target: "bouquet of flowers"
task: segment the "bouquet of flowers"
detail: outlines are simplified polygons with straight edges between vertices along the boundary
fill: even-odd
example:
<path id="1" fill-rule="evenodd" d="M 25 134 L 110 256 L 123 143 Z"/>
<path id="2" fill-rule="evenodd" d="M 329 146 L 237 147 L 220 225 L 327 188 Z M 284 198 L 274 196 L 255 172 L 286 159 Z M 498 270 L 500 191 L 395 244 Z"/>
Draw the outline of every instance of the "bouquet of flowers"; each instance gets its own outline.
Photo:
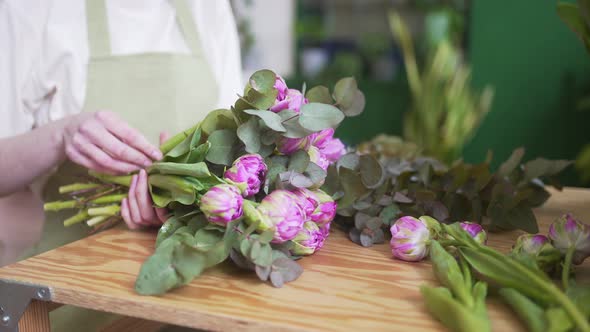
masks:
<path id="1" fill-rule="evenodd" d="M 160 147 L 165 158 L 147 168 L 150 191 L 155 207 L 166 207 L 171 215 L 158 232 L 155 253 L 144 262 L 134 287 L 138 293 L 148 295 L 162 294 L 170 289 L 189 283 L 205 269 L 225 261 L 228 257 L 239 266 L 254 270 L 261 280 L 270 282 L 277 287 L 295 279 L 302 273 L 302 269 L 294 260 L 319 250 L 327 237 L 337 208 L 335 199 L 321 189 L 327 175 L 327 168 L 347 152 L 341 140 L 334 138 L 334 131 L 345 117 L 359 115 L 364 109 L 365 99 L 353 78 L 345 78 L 337 82 L 332 93 L 327 87 L 319 86 L 307 91 L 288 88 L 283 79 L 270 70 L 261 70 L 252 75 L 244 91 L 231 109 L 214 110 L 195 126 L 173 137 Z M 78 209 L 76 214 L 64 221 L 65 227 L 84 222 L 99 229 L 120 220 L 120 205 L 130 185 L 131 176 L 113 176 L 90 171 L 91 181 L 61 187 L 60 192 L 72 196 L 71 200 L 45 203 L 45 210 Z"/>

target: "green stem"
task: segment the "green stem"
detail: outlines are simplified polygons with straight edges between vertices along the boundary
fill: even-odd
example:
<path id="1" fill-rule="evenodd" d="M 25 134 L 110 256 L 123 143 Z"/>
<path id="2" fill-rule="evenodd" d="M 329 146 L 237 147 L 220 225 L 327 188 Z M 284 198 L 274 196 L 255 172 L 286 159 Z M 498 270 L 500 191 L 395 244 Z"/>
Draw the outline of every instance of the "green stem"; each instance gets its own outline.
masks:
<path id="1" fill-rule="evenodd" d="M 177 134 L 169 139 L 160 146 L 160 149 L 163 154 L 165 154 L 169 152 L 176 146 L 189 136 L 193 134 L 199 127 L 201 123 L 197 123 L 196 125 L 182 132 Z"/>
<path id="2" fill-rule="evenodd" d="M 87 210 L 82 210 L 84 211 L 81 211 L 77 214 L 65 220 L 63 223 L 65 227 L 69 227 L 70 226 L 79 223 L 83 221 L 89 217 Z"/>
<path id="3" fill-rule="evenodd" d="M 91 216 L 113 216 L 117 215 L 120 211 L 121 208 L 120 205 L 112 205 L 108 206 L 91 208 L 88 209 L 88 215 Z"/>
<path id="4" fill-rule="evenodd" d="M 68 209 L 75 208 L 79 203 L 78 201 L 74 200 L 70 200 L 66 201 L 57 201 L 45 203 L 43 207 L 45 211 L 58 211 L 64 209 Z"/>
<path id="5" fill-rule="evenodd" d="M 66 193 L 72 192 L 97 188 L 101 186 L 100 184 L 94 183 L 74 183 L 72 184 L 66 185 L 59 187 L 59 193 L 63 194 Z"/>
<path id="6" fill-rule="evenodd" d="M 96 216 L 86 221 L 87 225 L 91 227 L 99 225 L 105 221 L 111 216 Z"/>
<path id="7" fill-rule="evenodd" d="M 569 284 L 570 270 L 571 268 L 573 255 L 576 249 L 576 247 L 575 246 L 571 246 L 567 251 L 563 265 L 562 276 L 562 283 L 564 291 L 568 290 Z"/>
<path id="8" fill-rule="evenodd" d="M 97 204 L 120 203 L 124 198 L 125 198 L 129 195 L 126 194 L 111 194 L 113 195 L 109 195 L 90 200 L 90 203 Z"/>
<path id="9" fill-rule="evenodd" d="M 108 183 L 117 184 L 128 187 L 130 186 L 132 175 L 119 176 L 115 176 L 99 173 L 91 170 L 90 172 L 89 170 L 89 175 L 103 182 Z"/>
<path id="10" fill-rule="evenodd" d="M 519 262 L 511 258 L 501 254 L 490 248 L 483 246 L 481 247 L 485 252 L 492 253 L 497 257 L 501 256 L 504 262 L 511 267 L 518 271 L 523 275 L 530 280 L 531 285 L 535 285 L 540 291 L 544 291 L 554 299 L 557 304 L 561 305 L 573 321 L 574 321 L 581 331 L 586 332 L 590 332 L 590 325 L 583 314 L 580 311 L 562 291 L 552 283 L 542 278 L 538 275 Z"/>

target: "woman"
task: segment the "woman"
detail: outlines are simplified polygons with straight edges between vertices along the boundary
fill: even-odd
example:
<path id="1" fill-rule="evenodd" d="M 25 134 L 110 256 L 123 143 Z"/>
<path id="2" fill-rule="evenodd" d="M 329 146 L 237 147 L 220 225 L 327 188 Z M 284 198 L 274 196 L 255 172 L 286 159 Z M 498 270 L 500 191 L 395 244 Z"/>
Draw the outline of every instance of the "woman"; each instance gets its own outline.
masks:
<path id="1" fill-rule="evenodd" d="M 230 107 L 242 86 L 238 39 L 229 1 L 188 0 L 0 0 L 0 119 L 0 159 L 0 195 L 7 196 L 0 200 L 0 223 L 11 221 L 21 229 L 24 222 L 30 230 L 42 224 L 39 194 L 46 200 L 56 199 L 57 187 L 82 175 L 83 167 L 110 173 L 126 173 L 144 168 L 162 157 L 156 146 L 161 129 L 174 133 L 191 126 L 213 109 Z M 162 223 L 149 198 L 145 170 L 134 178 L 127 200 L 122 203 L 122 214 L 129 228 Z M 66 215 L 47 214 L 40 243 L 28 254 L 34 254 L 59 246 L 83 236 L 87 231 L 83 226 L 65 229 L 60 223 Z M 5 248 L 14 234 L 2 231 Z"/>

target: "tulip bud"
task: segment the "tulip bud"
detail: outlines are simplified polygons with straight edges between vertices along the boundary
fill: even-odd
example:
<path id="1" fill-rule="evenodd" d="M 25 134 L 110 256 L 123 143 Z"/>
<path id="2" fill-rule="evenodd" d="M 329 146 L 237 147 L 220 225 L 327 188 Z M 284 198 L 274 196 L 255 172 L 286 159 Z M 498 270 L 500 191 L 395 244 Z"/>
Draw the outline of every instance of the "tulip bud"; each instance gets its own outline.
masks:
<path id="1" fill-rule="evenodd" d="M 563 253 L 566 253 L 571 246 L 574 250 L 572 262 L 577 265 L 582 263 L 586 257 L 590 256 L 590 226 L 574 219 L 571 214 L 566 214 L 554 222 L 550 227 L 548 236 L 551 239 L 553 246 Z"/>
<path id="2" fill-rule="evenodd" d="M 219 184 L 209 189 L 201 198 L 199 207 L 209 221 L 224 226 L 228 223 L 241 217 L 243 212 L 242 211 L 243 199 L 238 189 L 234 186 L 227 184 Z"/>
<path id="3" fill-rule="evenodd" d="M 310 141 L 308 137 L 298 138 L 291 138 L 281 137 L 277 143 L 277 148 L 279 152 L 286 155 L 290 155 L 299 150 L 307 150 L 310 145 Z"/>
<path id="4" fill-rule="evenodd" d="M 276 78 L 274 86 L 278 93 L 276 98 L 278 102 L 284 100 L 287 95 L 288 88 L 283 78 L 277 75 Z"/>
<path id="5" fill-rule="evenodd" d="M 392 236 L 390 243 L 391 249 L 394 257 L 406 261 L 419 261 L 423 259 L 428 255 L 430 243 L 430 231 L 426 224 L 421 220 L 408 216 L 399 219 L 394 223 L 390 229 Z"/>
<path id="6" fill-rule="evenodd" d="M 229 183 L 234 185 L 239 188 L 243 196 L 247 197 L 258 193 L 266 175 L 267 167 L 262 157 L 257 154 L 248 154 L 242 156 L 235 160 L 231 168 L 230 168 L 225 172 L 224 177 Z"/>
<path id="7" fill-rule="evenodd" d="M 292 193 L 286 190 L 275 190 L 265 197 L 261 202 L 257 209 L 266 221 L 275 228 L 275 235 L 272 243 L 281 243 L 293 239 L 301 229 L 305 220 L 305 213 L 300 207 L 298 203 L 298 198 Z"/>
<path id="8" fill-rule="evenodd" d="M 330 164 L 330 162 L 321 152 L 318 148 L 314 146 L 310 146 L 307 151 L 310 158 L 310 161 L 316 164 L 324 170 L 327 170 Z"/>
<path id="9" fill-rule="evenodd" d="M 319 204 L 319 199 L 315 193 L 308 189 L 303 188 L 299 188 L 291 192 L 297 197 L 300 208 L 304 211 L 305 215 L 305 220 L 309 220 L 312 215 L 318 206 Z"/>
<path id="10" fill-rule="evenodd" d="M 326 236 L 325 231 L 322 231 L 319 226 L 315 223 L 310 221 L 311 222 L 305 222 L 302 229 L 300 230 L 292 241 L 293 242 L 293 246 L 290 252 L 295 255 L 311 255 L 322 247 L 324 243 Z"/>
<path id="11" fill-rule="evenodd" d="M 321 131 L 315 134 L 311 138 L 311 145 L 317 147 L 322 156 L 331 163 L 336 161 L 346 153 L 346 148 L 341 140 L 333 137 L 334 129 L 330 128 Z"/>
<path id="12" fill-rule="evenodd" d="M 318 204 L 316 208 L 311 215 L 311 220 L 317 223 L 322 225 L 329 224 L 334 218 L 336 214 L 337 207 L 337 203 L 331 197 L 321 190 L 318 190 L 313 192 L 318 200 Z"/>
<path id="13" fill-rule="evenodd" d="M 301 106 L 308 103 L 308 101 L 301 92 L 295 89 L 288 89 L 283 98 L 283 96 L 280 91 L 274 104 L 270 109 L 273 112 L 277 113 L 287 109 L 292 110 L 299 113 Z"/>
<path id="14" fill-rule="evenodd" d="M 478 224 L 470 222 L 461 222 L 460 224 L 461 228 L 467 232 L 475 241 L 481 244 L 485 244 L 487 241 L 487 234 L 484 230 L 482 226 Z"/>
<path id="15" fill-rule="evenodd" d="M 551 243 L 548 237 L 539 234 L 535 235 L 529 234 L 524 234 L 519 236 L 516 241 L 511 252 L 512 256 L 524 256 L 524 259 L 528 261 L 533 260 L 537 263 L 538 267 L 544 271 L 548 271 L 558 266 L 561 261 L 562 255 Z"/>

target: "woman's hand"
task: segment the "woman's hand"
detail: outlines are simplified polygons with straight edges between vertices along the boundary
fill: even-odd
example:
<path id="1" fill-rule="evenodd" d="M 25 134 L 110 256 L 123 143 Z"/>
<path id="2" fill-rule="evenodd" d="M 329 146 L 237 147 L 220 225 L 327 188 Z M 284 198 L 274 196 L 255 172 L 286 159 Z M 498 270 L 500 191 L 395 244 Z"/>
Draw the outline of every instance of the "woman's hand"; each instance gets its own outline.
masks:
<path id="1" fill-rule="evenodd" d="M 158 148 L 154 146 L 138 131 L 128 125 L 115 114 L 111 112 L 100 111 L 93 113 L 82 113 L 72 118 L 65 126 L 63 132 L 63 140 L 66 154 L 70 160 L 85 167 L 99 172 L 113 174 L 126 174 L 151 165 L 152 161 L 162 159 L 162 154 Z"/>
<path id="2" fill-rule="evenodd" d="M 142 169 L 138 174 L 133 176 L 127 198 L 123 199 L 121 206 L 121 215 L 129 228 L 133 230 L 143 226 L 160 225 L 166 221 L 168 210 L 164 208 L 154 208 L 149 189 L 147 172 Z M 161 144 L 169 138 L 169 135 L 163 132 L 160 136 L 160 142 Z"/>

